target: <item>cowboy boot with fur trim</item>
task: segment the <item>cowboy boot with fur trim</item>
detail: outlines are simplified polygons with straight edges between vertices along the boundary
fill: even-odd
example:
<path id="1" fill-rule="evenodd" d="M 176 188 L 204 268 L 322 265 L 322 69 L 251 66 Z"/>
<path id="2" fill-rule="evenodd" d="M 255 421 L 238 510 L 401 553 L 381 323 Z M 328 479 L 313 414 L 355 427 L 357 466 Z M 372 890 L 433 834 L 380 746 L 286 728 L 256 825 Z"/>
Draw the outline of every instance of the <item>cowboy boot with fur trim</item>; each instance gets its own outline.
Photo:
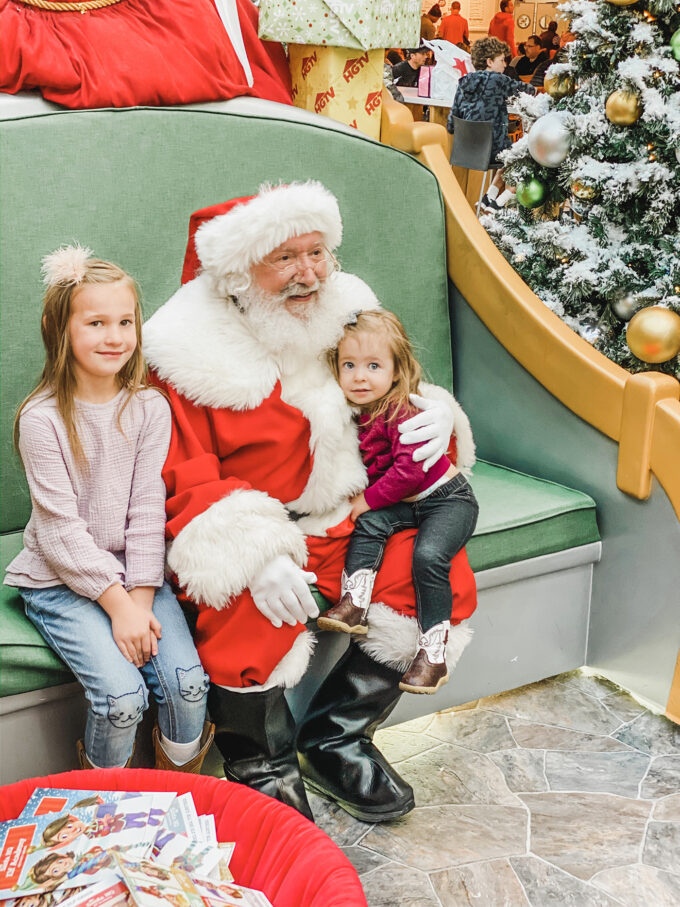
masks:
<path id="1" fill-rule="evenodd" d="M 450 621 L 443 621 L 420 635 L 417 653 L 410 666 L 399 684 L 399 688 L 403 691 L 419 694 L 433 694 L 450 679 L 446 663 L 446 649 L 450 625 Z"/>
<path id="2" fill-rule="evenodd" d="M 367 655 L 355 643 L 351 645 L 329 674 L 314 697 L 299 731 L 297 743 L 300 765 L 308 787 L 325 798 L 336 802 L 351 815 L 360 820 L 373 823 L 400 817 L 414 808 L 413 790 L 388 763 L 372 741 L 375 730 L 392 711 L 401 695 L 398 684 L 402 672 L 378 663 Z"/>
<path id="3" fill-rule="evenodd" d="M 295 724 L 281 687 L 261 691 L 239 693 L 211 684 L 208 696 L 208 712 L 215 725 L 215 742 L 224 759 L 225 776 L 228 780 L 242 783 L 291 806 L 307 818 L 314 821 L 307 799 L 294 746 Z"/>
<path id="4" fill-rule="evenodd" d="M 376 572 L 370 569 L 356 570 L 350 577 L 343 569 L 341 581 L 341 601 L 317 620 L 317 624 L 320 629 L 347 633 L 353 635 L 366 635 L 368 631 L 367 624 L 367 618 Z"/>
<path id="5" fill-rule="evenodd" d="M 201 736 L 199 752 L 187 762 L 179 765 L 172 761 L 163 748 L 161 740 L 161 732 L 157 722 L 154 726 L 152 736 L 155 760 L 154 768 L 157 769 L 200 774 L 204 759 L 214 739 L 215 725 L 205 720 Z"/>

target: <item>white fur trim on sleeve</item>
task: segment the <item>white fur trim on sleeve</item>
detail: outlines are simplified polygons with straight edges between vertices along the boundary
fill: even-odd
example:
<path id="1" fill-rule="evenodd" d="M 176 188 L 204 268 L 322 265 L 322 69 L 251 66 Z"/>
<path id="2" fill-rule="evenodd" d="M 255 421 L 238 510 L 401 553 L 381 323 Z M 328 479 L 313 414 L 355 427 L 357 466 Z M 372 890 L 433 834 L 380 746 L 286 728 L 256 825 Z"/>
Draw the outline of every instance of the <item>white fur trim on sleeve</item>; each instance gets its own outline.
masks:
<path id="1" fill-rule="evenodd" d="M 457 458 L 456 465 L 464 475 L 469 476 L 476 461 L 475 445 L 469 420 L 466 414 L 456 399 L 445 389 L 437 385 L 421 382 L 419 390 L 422 397 L 448 402 L 454 414 L 454 427 L 453 431 L 456 438 L 457 452 Z"/>
<path id="2" fill-rule="evenodd" d="M 196 517 L 180 531 L 169 547 L 167 558 L 168 565 L 192 600 L 220 609 L 229 604 L 229 599 L 250 585 L 265 565 L 278 555 L 287 554 L 301 567 L 306 563 L 307 551 L 304 537 L 300 529 L 290 519 L 282 503 L 259 491 L 239 489 L 218 501 Z"/>
<path id="3" fill-rule="evenodd" d="M 399 613 L 380 602 L 370 604 L 368 615 L 368 632 L 366 636 L 359 639 L 358 643 L 364 652 L 376 661 L 396 670 L 404 671 L 408 668 L 416 654 L 418 641 L 420 633 L 417 620 Z M 446 661 L 449 672 L 453 670 L 473 636 L 473 630 L 461 623 L 450 628 L 446 654 Z"/>
<path id="4" fill-rule="evenodd" d="M 257 196 L 202 224 L 195 233 L 195 245 L 203 268 L 212 275 L 219 278 L 231 273 L 247 272 L 253 264 L 260 261 L 273 250 L 292 237 L 317 231 L 321 232 L 326 246 L 332 251 L 340 244 L 342 237 L 342 221 L 336 197 L 319 182 L 312 180 L 274 187 L 262 186 Z"/>

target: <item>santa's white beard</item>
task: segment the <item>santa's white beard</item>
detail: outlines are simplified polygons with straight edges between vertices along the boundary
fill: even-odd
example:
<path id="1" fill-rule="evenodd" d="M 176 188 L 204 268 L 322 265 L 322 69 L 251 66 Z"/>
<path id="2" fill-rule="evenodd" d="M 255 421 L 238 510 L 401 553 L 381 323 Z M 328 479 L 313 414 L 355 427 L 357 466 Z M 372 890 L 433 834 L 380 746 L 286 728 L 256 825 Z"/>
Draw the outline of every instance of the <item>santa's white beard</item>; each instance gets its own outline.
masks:
<path id="1" fill-rule="evenodd" d="M 283 356 L 290 354 L 318 355 L 336 346 L 343 334 L 344 324 L 344 313 L 338 311 L 332 300 L 332 295 L 327 292 L 326 282 L 318 281 L 318 288 L 293 283 L 281 293 L 270 293 L 253 286 L 239 292 L 236 301 L 244 315 L 253 334 L 270 352 Z M 316 289 L 316 297 L 313 301 L 300 304 L 292 314 L 285 306 L 290 296 L 306 294 Z"/>

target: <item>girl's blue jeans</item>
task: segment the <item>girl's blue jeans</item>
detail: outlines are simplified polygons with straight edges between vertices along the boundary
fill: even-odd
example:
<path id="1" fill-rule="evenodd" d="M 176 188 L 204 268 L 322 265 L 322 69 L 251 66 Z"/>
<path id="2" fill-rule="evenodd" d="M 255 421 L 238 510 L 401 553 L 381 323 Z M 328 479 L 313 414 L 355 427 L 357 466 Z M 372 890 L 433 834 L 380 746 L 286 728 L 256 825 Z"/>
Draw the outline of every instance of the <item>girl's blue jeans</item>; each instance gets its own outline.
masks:
<path id="1" fill-rule="evenodd" d="M 459 473 L 419 502 L 400 502 L 390 506 L 366 512 L 357 519 L 345 560 L 345 569 L 348 575 L 364 568 L 379 571 L 388 537 L 404 529 L 417 528 L 417 534 L 413 549 L 412 575 L 415 592 L 418 622 L 423 633 L 440 622 L 451 620 L 452 594 L 449 576 L 452 558 L 463 548 L 473 534 L 477 522 L 479 507 L 471 487 L 463 475 Z"/>
<path id="2" fill-rule="evenodd" d="M 98 767 L 123 766 L 132 753 L 136 728 L 148 703 L 149 691 L 153 694 L 158 705 L 158 721 L 161 731 L 168 739 L 178 743 L 187 743 L 199 737 L 203 728 L 209 679 L 203 670 L 183 613 L 167 582 L 154 595 L 153 612 L 162 627 L 162 636 L 158 643 L 158 654 L 139 669 L 125 659 L 113 639 L 109 617 L 97 603 L 78 595 L 65 585 L 39 589 L 20 588 L 27 615 L 47 642 L 71 669 L 84 688 L 89 706 L 84 742 L 87 757 Z"/>

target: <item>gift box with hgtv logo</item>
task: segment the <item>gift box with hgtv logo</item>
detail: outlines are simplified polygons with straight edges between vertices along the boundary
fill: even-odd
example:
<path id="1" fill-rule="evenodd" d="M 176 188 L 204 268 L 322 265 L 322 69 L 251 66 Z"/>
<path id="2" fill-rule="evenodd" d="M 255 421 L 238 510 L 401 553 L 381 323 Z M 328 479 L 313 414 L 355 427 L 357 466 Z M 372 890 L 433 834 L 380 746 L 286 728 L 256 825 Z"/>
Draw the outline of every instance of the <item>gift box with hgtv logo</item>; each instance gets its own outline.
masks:
<path id="1" fill-rule="evenodd" d="M 293 103 L 297 106 L 345 123 L 375 138 L 380 137 L 381 104 L 384 53 L 382 49 L 363 50 L 326 46 L 290 44 L 288 48 L 292 85 Z"/>

